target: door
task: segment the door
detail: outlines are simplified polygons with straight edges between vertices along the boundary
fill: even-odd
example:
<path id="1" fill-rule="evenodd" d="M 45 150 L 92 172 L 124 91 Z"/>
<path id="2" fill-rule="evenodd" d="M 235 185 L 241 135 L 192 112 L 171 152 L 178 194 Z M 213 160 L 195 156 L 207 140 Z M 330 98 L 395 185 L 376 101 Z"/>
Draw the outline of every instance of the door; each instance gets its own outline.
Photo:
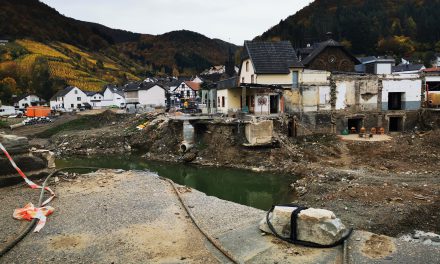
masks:
<path id="1" fill-rule="evenodd" d="M 270 98 L 270 114 L 275 114 L 279 112 L 279 96 L 277 95 L 271 95 Z"/>

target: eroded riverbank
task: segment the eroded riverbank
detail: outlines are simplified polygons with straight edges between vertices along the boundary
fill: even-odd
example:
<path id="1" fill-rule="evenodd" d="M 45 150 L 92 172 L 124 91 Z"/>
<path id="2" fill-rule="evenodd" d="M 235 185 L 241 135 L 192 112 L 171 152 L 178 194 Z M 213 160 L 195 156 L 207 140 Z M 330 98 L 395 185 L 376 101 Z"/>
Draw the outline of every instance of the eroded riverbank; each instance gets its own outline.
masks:
<path id="1" fill-rule="evenodd" d="M 217 167 L 231 167 L 276 172 L 284 177 L 296 176 L 302 179 L 294 186 L 298 198 L 289 197 L 290 201 L 314 207 L 329 209 L 336 212 L 345 221 L 354 227 L 395 236 L 402 233 L 408 233 L 415 229 L 440 233 L 440 173 L 437 169 L 440 163 L 440 134 L 438 130 L 395 135 L 388 142 L 357 142 L 343 141 L 333 135 L 321 135 L 296 138 L 287 138 L 283 133 L 283 119 L 275 120 L 275 134 L 278 139 L 278 143 L 265 147 L 249 148 L 241 144 L 242 137 L 237 123 L 217 120 L 201 123 L 196 130 L 196 143 L 192 153 L 194 159 L 189 163 Z M 143 154 L 146 160 L 165 161 L 175 163 L 183 163 L 182 155 L 179 151 L 179 145 L 182 140 L 182 123 L 161 114 L 119 117 L 109 112 L 102 115 L 88 118 L 87 122 L 95 123 L 91 128 L 84 131 L 84 122 L 80 122 L 82 128 L 76 129 L 70 125 L 66 125 L 70 129 L 55 128 L 49 133 L 38 134 L 49 136 L 45 139 L 35 138 L 36 144 L 44 144 L 63 158 L 74 155 L 85 157 L 98 154 L 104 156 L 117 152 L 119 156 L 126 156 L 135 151 Z M 264 201 L 271 199 L 257 192 L 253 199 Z M 143 130 L 137 130 L 136 125 L 148 123 Z M 281 186 L 287 189 L 294 180 Z M 236 186 L 239 194 L 242 187 Z M 218 186 L 210 181 L 209 185 Z"/>

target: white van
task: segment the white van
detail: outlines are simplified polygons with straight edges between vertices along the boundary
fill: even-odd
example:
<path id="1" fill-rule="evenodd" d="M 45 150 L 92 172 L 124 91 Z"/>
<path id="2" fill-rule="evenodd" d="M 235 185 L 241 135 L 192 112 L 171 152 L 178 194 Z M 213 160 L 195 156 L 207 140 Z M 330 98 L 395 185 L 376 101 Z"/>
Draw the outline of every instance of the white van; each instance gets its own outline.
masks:
<path id="1" fill-rule="evenodd" d="M 0 109 L 0 116 L 4 116 L 17 115 L 19 111 L 16 110 L 14 106 L 1 106 Z"/>

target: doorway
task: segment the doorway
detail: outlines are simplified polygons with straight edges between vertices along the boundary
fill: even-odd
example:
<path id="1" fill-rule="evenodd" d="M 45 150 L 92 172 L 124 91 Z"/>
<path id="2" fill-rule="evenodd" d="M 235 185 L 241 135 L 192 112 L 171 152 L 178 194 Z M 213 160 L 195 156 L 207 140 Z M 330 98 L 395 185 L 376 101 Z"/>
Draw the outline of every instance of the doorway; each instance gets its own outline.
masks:
<path id="1" fill-rule="evenodd" d="M 388 94 L 388 110 L 402 110 L 403 108 L 403 103 L 402 101 L 403 97 L 403 93 L 397 92 L 392 92 Z"/>
<path id="2" fill-rule="evenodd" d="M 277 95 L 270 95 L 270 114 L 275 114 L 279 112 L 279 96 Z"/>
<path id="3" fill-rule="evenodd" d="M 359 133 L 362 126 L 363 119 L 361 118 L 351 118 L 353 119 L 348 119 L 348 128 L 347 126 L 348 131 L 351 131 L 353 127 L 357 133 Z"/>
<path id="4" fill-rule="evenodd" d="M 292 137 L 296 138 L 298 134 L 297 129 L 297 125 L 296 120 L 292 120 L 288 122 L 288 137 Z"/>
<path id="5" fill-rule="evenodd" d="M 402 132 L 403 130 L 403 117 L 390 117 L 389 120 L 389 132 Z"/>

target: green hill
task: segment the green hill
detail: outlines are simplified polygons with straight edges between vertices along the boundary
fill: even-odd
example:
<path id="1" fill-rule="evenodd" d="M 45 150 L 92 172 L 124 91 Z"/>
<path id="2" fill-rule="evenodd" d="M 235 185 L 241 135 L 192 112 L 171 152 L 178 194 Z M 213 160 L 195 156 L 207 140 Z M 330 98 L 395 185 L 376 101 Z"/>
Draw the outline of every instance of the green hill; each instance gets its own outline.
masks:
<path id="1" fill-rule="evenodd" d="M 260 39 L 277 39 L 290 40 L 297 47 L 302 47 L 309 43 L 324 40 L 326 32 L 333 32 L 336 39 L 341 41 L 357 55 L 393 55 L 397 57 L 415 56 L 425 61 L 429 60 L 435 50 L 440 51 L 440 25 L 438 18 L 440 7 L 440 0 L 316 0 L 308 6 L 284 20 L 257 38 Z"/>

